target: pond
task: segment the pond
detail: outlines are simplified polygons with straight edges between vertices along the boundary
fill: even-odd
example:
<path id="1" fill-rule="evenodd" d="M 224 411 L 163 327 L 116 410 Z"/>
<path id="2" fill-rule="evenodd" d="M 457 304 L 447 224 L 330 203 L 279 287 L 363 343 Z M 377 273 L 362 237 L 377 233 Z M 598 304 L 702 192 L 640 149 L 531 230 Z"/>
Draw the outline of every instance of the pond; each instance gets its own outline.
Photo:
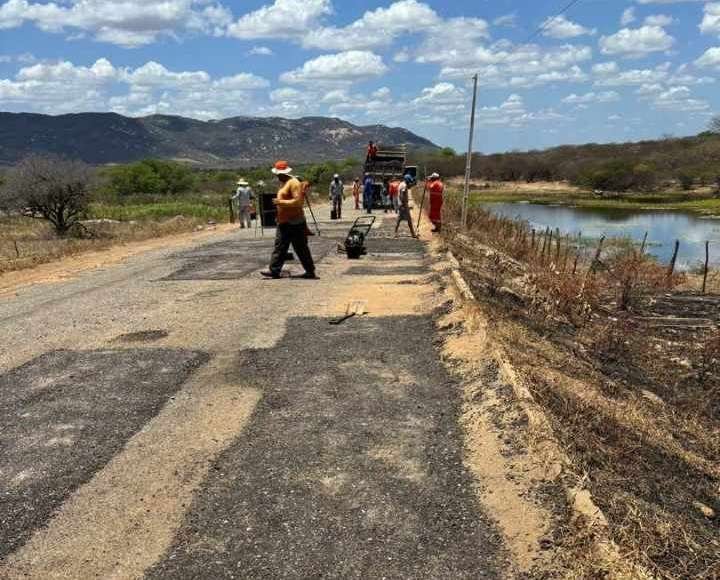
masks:
<path id="1" fill-rule="evenodd" d="M 629 238 L 639 243 L 648 231 L 648 252 L 664 262 L 670 262 L 676 238 L 681 241 L 677 262 L 678 269 L 689 269 L 705 261 L 705 240 L 710 241 L 710 263 L 716 267 L 720 267 L 720 219 L 703 217 L 677 211 L 663 211 L 617 208 L 589 208 L 516 202 L 512 203 L 493 202 L 481 204 L 488 210 L 505 217 L 528 221 L 534 229 L 557 228 L 564 234 L 576 235 L 581 231 L 584 238 L 617 237 Z"/>

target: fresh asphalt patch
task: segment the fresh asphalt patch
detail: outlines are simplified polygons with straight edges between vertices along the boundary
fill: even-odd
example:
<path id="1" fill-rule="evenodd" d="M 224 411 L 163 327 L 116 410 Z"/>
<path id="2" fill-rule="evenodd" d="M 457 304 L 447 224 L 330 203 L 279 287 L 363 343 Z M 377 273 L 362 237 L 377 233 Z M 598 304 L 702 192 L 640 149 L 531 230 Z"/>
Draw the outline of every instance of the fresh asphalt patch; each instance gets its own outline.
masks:
<path id="1" fill-rule="evenodd" d="M 349 324 L 332 327 L 325 318 L 290 319 L 284 339 L 271 349 L 241 353 L 235 372 L 248 385 L 264 392 L 247 431 L 215 461 L 209 479 L 195 499 L 170 551 L 146 576 L 151 579 L 370 578 L 498 578 L 505 556 L 498 532 L 476 502 L 471 475 L 464 469 L 462 436 L 458 424 L 462 390 L 445 371 L 433 346 L 434 324 L 431 316 L 356 318 Z"/>
<path id="2" fill-rule="evenodd" d="M 160 281 L 235 280 L 244 278 L 256 271 L 268 265 L 274 245 L 274 233 L 261 239 L 243 240 L 229 240 L 205 245 L 189 251 L 176 253 L 170 258 L 182 260 L 184 264 L 177 270 Z M 314 236 L 310 240 L 311 251 L 316 262 L 320 262 L 330 251 L 336 247 L 336 242 L 328 238 Z M 291 260 L 288 264 L 295 263 Z"/>
<path id="3" fill-rule="evenodd" d="M 24 544 L 35 530 L 43 526 L 71 493 L 94 476 L 164 405 L 180 388 L 191 373 L 208 360 L 208 355 L 200 352 L 178 349 L 129 349 L 125 350 L 65 351 L 50 352 L 0 376 L 0 560 Z"/>

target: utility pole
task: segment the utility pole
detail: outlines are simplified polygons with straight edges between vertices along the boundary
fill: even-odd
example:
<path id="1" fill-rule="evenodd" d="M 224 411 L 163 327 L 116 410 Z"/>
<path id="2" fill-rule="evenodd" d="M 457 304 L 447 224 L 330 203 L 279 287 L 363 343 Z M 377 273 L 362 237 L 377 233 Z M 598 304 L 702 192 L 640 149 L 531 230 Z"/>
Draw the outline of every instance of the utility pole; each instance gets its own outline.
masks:
<path id="1" fill-rule="evenodd" d="M 461 223 L 464 230 L 467 226 L 468 207 L 469 201 L 470 181 L 472 165 L 473 146 L 475 119 L 478 80 L 478 76 L 476 73 L 473 77 L 474 83 L 472 105 L 470 125 L 468 150 L 467 151 L 466 168 Z"/>

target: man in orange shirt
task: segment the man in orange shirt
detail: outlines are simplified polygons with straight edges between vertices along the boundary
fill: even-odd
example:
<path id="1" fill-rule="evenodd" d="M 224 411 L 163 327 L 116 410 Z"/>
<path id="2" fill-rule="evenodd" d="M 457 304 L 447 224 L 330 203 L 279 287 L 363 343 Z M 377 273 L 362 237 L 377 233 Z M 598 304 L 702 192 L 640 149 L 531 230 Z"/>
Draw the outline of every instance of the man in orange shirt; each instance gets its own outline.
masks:
<path id="1" fill-rule="evenodd" d="M 281 277 L 282 269 L 291 244 L 306 272 L 299 278 L 308 279 L 317 279 L 314 262 L 308 245 L 307 232 L 307 225 L 304 212 L 304 191 L 301 183 L 296 177 L 292 176 L 292 170 L 286 161 L 277 161 L 271 172 L 277 176 L 282 185 L 272 203 L 277 207 L 277 225 L 275 245 L 268 271 L 260 272 L 264 277 L 276 279 Z"/>

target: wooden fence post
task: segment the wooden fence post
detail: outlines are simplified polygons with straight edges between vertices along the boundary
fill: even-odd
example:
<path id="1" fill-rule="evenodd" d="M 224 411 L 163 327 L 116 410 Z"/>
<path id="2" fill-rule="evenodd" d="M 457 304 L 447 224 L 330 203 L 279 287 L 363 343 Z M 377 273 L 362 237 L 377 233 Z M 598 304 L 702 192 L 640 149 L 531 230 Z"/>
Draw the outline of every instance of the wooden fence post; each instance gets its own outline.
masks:
<path id="1" fill-rule="evenodd" d="M 640 252 L 640 253 L 641 258 L 644 254 L 646 246 L 648 236 L 648 232 L 645 232 L 643 240 L 641 245 Z"/>
<path id="2" fill-rule="evenodd" d="M 707 281 L 709 264 L 709 241 L 705 241 L 705 256 L 704 273 L 703 278 L 702 293 L 705 294 L 706 292 Z"/>
<path id="3" fill-rule="evenodd" d="M 680 241 L 676 239 L 673 254 L 668 268 L 667 275 L 668 280 L 673 276 L 675 268 L 676 262 L 677 257 L 679 249 Z"/>
<path id="4" fill-rule="evenodd" d="M 231 198 L 229 201 L 228 199 L 229 216 L 229 220 L 231 224 L 235 224 L 235 214 L 233 206 L 233 202 Z"/>
<path id="5" fill-rule="evenodd" d="M 560 231 L 559 228 L 556 228 L 556 243 L 555 262 L 556 266 L 559 266 L 559 262 L 561 245 Z"/>
<path id="6" fill-rule="evenodd" d="M 20 259 L 20 252 L 17 240 L 13 240 L 15 252 L 16 252 L 16 258 Z"/>
<path id="7" fill-rule="evenodd" d="M 588 273 L 589 274 L 594 272 L 596 265 L 600 260 L 602 250 L 605 237 L 604 235 L 600 238 L 597 249 L 590 266 Z"/>

